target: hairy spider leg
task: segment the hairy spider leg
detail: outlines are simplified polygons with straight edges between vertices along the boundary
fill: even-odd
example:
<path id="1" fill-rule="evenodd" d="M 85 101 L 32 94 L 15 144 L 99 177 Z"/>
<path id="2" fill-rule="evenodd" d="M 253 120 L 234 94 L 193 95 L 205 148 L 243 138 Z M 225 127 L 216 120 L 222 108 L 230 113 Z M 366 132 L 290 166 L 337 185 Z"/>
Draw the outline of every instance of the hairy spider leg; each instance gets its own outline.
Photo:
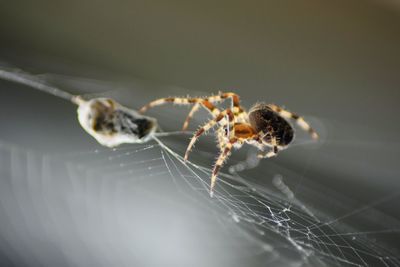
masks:
<path id="1" fill-rule="evenodd" d="M 182 127 L 182 131 L 184 131 L 188 128 L 189 124 L 189 123 L 195 112 L 199 111 L 197 110 L 202 106 L 198 103 L 196 103 L 192 108 L 188 114 L 186 118 Z"/>
<path id="2" fill-rule="evenodd" d="M 218 116 L 213 119 L 209 121 L 196 131 L 196 132 L 192 138 L 187 148 L 184 159 L 187 160 L 187 159 L 192 148 L 195 143 L 199 137 L 217 124 L 219 123 L 222 126 L 229 124 L 229 128 L 231 128 L 231 134 L 234 135 L 234 129 L 233 124 L 234 120 L 234 116 L 231 110 L 227 109 L 221 112 L 220 112 Z M 228 120 L 225 118 L 228 117 Z"/>
<path id="3" fill-rule="evenodd" d="M 189 125 L 190 120 L 199 109 L 199 104 L 205 108 L 215 117 L 221 112 L 211 103 L 216 103 L 221 102 L 228 98 L 231 98 L 233 107 L 232 108 L 233 114 L 239 119 L 237 120 L 243 122 L 247 119 L 247 114 L 244 109 L 244 108 L 240 106 L 240 97 L 236 94 L 232 92 L 220 92 L 219 95 L 210 96 L 205 98 L 197 97 L 199 98 L 179 97 L 173 97 L 163 98 L 157 99 L 153 101 L 142 107 L 138 112 L 143 113 L 149 109 L 154 107 L 168 103 L 172 103 L 180 105 L 184 105 L 195 104 L 192 108 L 185 120 L 183 125 L 182 130 L 186 130 Z"/>
<path id="4" fill-rule="evenodd" d="M 226 141 L 225 143 L 225 135 L 226 137 L 225 131 L 223 127 L 219 127 L 216 132 L 217 135 L 218 147 L 221 152 L 224 148 L 225 146 Z"/>
<path id="5" fill-rule="evenodd" d="M 241 147 L 245 141 L 250 144 L 254 144 L 254 142 L 258 143 L 260 141 L 260 137 L 249 124 L 245 123 L 235 123 L 233 129 L 234 136 L 230 138 L 228 142 L 223 145 L 225 145 L 223 149 L 221 149 L 220 153 L 217 159 L 212 172 L 210 190 L 210 196 L 213 196 L 213 189 L 215 186 L 217 180 L 217 176 L 219 171 L 230 154 L 232 147 L 236 145 L 236 146 Z"/>
<path id="6" fill-rule="evenodd" d="M 230 98 L 232 101 L 232 111 L 235 115 L 239 114 L 242 109 L 242 108 L 240 105 L 240 97 L 236 93 L 230 92 L 219 92 L 219 94 L 208 97 L 207 96 L 207 100 L 213 103 L 216 103 L 224 101 L 226 99 Z"/>
<path id="7" fill-rule="evenodd" d="M 184 131 L 187 127 L 191 118 L 196 111 L 202 106 L 212 114 L 213 118 L 215 118 L 220 115 L 221 111 L 206 98 L 185 98 L 171 97 L 169 98 L 163 98 L 155 100 L 146 105 L 141 108 L 139 112 L 143 113 L 144 112 L 151 108 L 168 103 L 173 103 L 177 104 L 184 105 L 194 104 L 185 121 L 183 127 Z M 225 130 L 218 128 L 218 132 L 221 132 L 216 136 L 218 136 L 219 144 L 220 149 L 223 149 L 225 140 L 224 142 Z M 233 123 L 234 117 L 229 121 L 232 122 L 229 126 L 230 136 L 233 136 L 232 127 L 233 129 Z M 212 98 L 213 102 L 216 99 Z M 233 117 L 233 112 L 230 112 L 232 115 Z M 229 112 L 225 113 L 228 114 Z"/>
<path id="8" fill-rule="evenodd" d="M 198 109 L 200 105 L 210 112 L 213 117 L 216 117 L 220 112 L 220 110 L 214 105 L 206 99 L 200 98 L 192 98 L 186 97 L 188 98 L 180 97 L 171 97 L 167 98 L 163 98 L 157 99 L 153 101 L 142 107 L 138 112 L 143 113 L 147 111 L 147 110 L 156 106 L 163 105 L 167 103 L 171 103 L 179 105 L 186 105 L 195 104 L 191 111 L 189 113 L 184 123 L 183 129 L 184 131 L 187 127 L 188 126 L 184 126 L 189 124 L 190 119 L 193 115 Z"/>
<path id="9" fill-rule="evenodd" d="M 157 99 L 153 101 L 142 107 L 138 112 L 143 113 L 147 111 L 147 110 L 156 106 L 162 105 L 167 103 L 171 103 L 181 105 L 187 105 L 194 104 L 194 105 L 188 114 L 184 122 L 182 129 L 182 132 L 186 130 L 189 124 L 190 120 L 193 116 L 196 111 L 202 106 L 211 113 L 214 119 L 220 112 L 218 108 L 205 98 L 189 98 L 171 97 L 169 98 L 163 98 Z"/>
<path id="10" fill-rule="evenodd" d="M 230 139 L 228 143 L 226 145 L 223 151 L 221 151 L 215 164 L 212 173 L 210 187 L 210 196 L 213 197 L 213 192 L 217 179 L 217 175 L 219 172 L 225 161 L 228 157 L 229 156 L 233 146 L 237 141 L 238 143 L 238 138 L 234 137 L 235 138 Z"/>
<path id="11" fill-rule="evenodd" d="M 210 190 L 210 196 L 213 196 L 213 190 L 215 186 L 217 180 L 217 176 L 225 161 L 226 161 L 230 154 L 233 146 L 237 145 L 241 146 L 245 142 L 250 144 L 254 144 L 254 142 L 259 142 L 260 138 L 259 134 L 255 133 L 253 129 L 250 124 L 244 123 L 236 123 L 234 126 L 234 130 L 235 136 L 229 140 L 224 149 L 220 153 L 217 159 L 212 172 Z"/>
<path id="12" fill-rule="evenodd" d="M 232 109 L 234 116 L 234 123 L 239 122 L 247 122 L 247 113 L 244 108 L 240 104 L 240 97 L 236 93 L 230 92 L 219 92 L 219 94 L 217 95 L 210 96 L 204 99 L 212 103 L 218 103 L 223 101 L 229 98 L 232 100 Z M 219 149 L 222 151 L 225 146 L 225 142 L 224 138 L 226 134 L 223 128 L 219 127 L 217 131 L 217 137 Z M 194 113 L 198 111 L 199 107 L 198 103 L 196 103 L 191 110 L 188 115 L 184 123 L 182 130 L 186 130 L 192 117 L 193 117 Z M 229 138 L 231 138 L 235 135 L 231 131 L 231 127 L 229 127 Z M 214 117 L 217 112 L 213 112 Z"/>
<path id="13" fill-rule="evenodd" d="M 276 156 L 279 150 L 278 148 L 277 141 L 276 137 L 272 135 L 271 142 L 272 149 L 268 151 L 263 150 L 261 145 L 259 148 L 259 152 L 258 150 L 257 157 L 260 158 L 270 158 Z"/>
<path id="14" fill-rule="evenodd" d="M 219 126 L 216 132 L 218 144 L 218 146 L 221 152 L 224 149 L 225 145 L 225 136 L 227 135 L 224 128 L 221 126 L 220 128 Z M 202 103 L 196 103 L 192 108 L 189 113 L 183 125 L 182 130 L 183 131 L 185 131 L 187 128 L 189 124 L 190 119 L 191 119 L 196 111 L 200 108 L 201 104 Z M 233 135 L 232 128 L 232 124 L 230 124 L 228 130 L 229 128 L 229 137 L 232 137 Z M 213 114 L 215 119 L 215 117 L 216 111 L 214 110 Z M 234 117 L 234 122 L 236 122 L 236 117 Z"/>
<path id="15" fill-rule="evenodd" d="M 240 105 L 240 97 L 236 94 L 232 92 L 219 92 L 219 94 L 218 95 L 214 95 L 204 98 L 206 100 L 212 103 L 218 103 L 223 101 L 229 98 L 232 99 L 232 106 L 231 110 L 232 110 L 234 115 L 239 119 L 241 118 L 241 121 L 244 121 L 246 114 L 244 110 Z M 183 129 L 186 130 L 189 124 L 189 123 L 195 112 L 197 112 L 198 108 L 193 107 L 185 122 Z"/>
<path id="16" fill-rule="evenodd" d="M 232 104 L 233 108 L 231 109 L 234 114 L 236 115 L 240 113 L 243 109 L 240 105 L 240 97 L 236 93 L 230 92 L 219 92 L 219 94 L 217 95 L 212 95 L 207 97 L 203 97 L 195 98 L 196 99 L 200 99 L 205 100 L 212 103 L 218 103 L 224 101 L 224 100 L 229 98 L 232 99 Z"/>
<path id="17" fill-rule="evenodd" d="M 295 120 L 298 126 L 302 129 L 310 134 L 313 139 L 318 139 L 318 135 L 314 129 L 300 116 L 297 114 L 284 109 L 281 107 L 274 104 L 268 104 L 268 105 L 272 110 L 276 112 L 281 116 L 287 119 L 291 119 Z"/>
<path id="18" fill-rule="evenodd" d="M 147 104 L 140 109 L 139 112 L 142 113 L 146 112 L 147 110 L 156 106 L 163 105 L 167 103 L 171 103 L 179 105 L 187 105 L 199 103 L 207 109 L 211 114 L 216 113 L 213 115 L 217 115 L 219 114 L 219 110 L 210 102 L 207 99 L 201 98 L 177 97 L 169 97 L 167 98 L 163 98 L 157 99 Z"/>
<path id="19" fill-rule="evenodd" d="M 232 105 L 233 105 L 232 109 L 233 113 L 235 116 L 235 123 L 237 122 L 242 123 L 246 123 L 248 120 L 248 115 L 245 109 L 240 104 L 240 97 L 236 93 L 230 92 L 220 92 L 218 96 L 215 96 L 216 101 L 218 101 L 218 97 L 220 97 L 221 101 L 230 98 L 232 101 Z"/>

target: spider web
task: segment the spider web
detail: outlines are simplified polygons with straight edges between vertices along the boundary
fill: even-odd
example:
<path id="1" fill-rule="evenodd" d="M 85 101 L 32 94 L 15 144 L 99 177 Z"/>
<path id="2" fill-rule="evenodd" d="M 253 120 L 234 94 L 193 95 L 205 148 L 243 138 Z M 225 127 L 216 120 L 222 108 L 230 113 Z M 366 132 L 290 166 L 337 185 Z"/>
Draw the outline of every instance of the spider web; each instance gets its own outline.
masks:
<path id="1" fill-rule="evenodd" d="M 141 145 L 127 146 L 112 150 L 106 149 L 75 153 L 43 156 L 5 145 L 1 145 L 2 181 L 1 179 L 2 251 L 10 258 L 16 254 L 23 263 L 30 265 L 33 258 L 38 266 L 58 262 L 57 254 L 62 254 L 66 261 L 82 266 L 92 263 L 106 266 L 112 262 L 119 262 L 125 265 L 138 261 L 145 265 L 161 263 L 156 259 L 128 257 L 130 251 L 149 246 L 147 250 L 157 251 L 157 242 L 163 243 L 163 228 L 172 218 L 183 214 L 169 214 L 157 209 L 156 213 L 165 213 L 154 217 L 147 227 L 136 221 L 151 218 L 141 206 L 148 207 L 145 203 L 155 201 L 162 206 L 178 205 L 190 210 L 201 210 L 200 223 L 213 225 L 214 231 L 223 231 L 217 236 L 225 240 L 218 242 L 216 249 L 220 252 L 213 256 L 227 259 L 197 262 L 214 266 L 224 263 L 240 262 L 251 266 L 400 266 L 399 258 L 375 238 L 382 234 L 399 233 L 398 228 L 369 228 L 374 223 L 366 219 L 373 213 L 383 217 L 373 206 L 398 196 L 392 195 L 356 209 L 347 208 L 337 202 L 329 205 L 337 207 L 342 215 L 337 217 L 330 217 L 329 213 L 314 209 L 297 199 L 297 195 L 284 183 L 286 175 L 276 175 L 269 189 L 248 181 L 248 177 L 223 173 L 220 177 L 214 198 L 208 196 L 210 168 L 192 163 L 184 163 L 181 156 L 184 147 L 173 140 L 174 146 L 166 146 L 162 141 Z M 153 255 L 159 259 L 174 261 L 179 265 L 190 259 L 188 248 L 181 247 L 178 240 L 179 255 L 174 256 L 174 248 L 171 255 Z M 364 222 L 361 231 L 341 222 L 347 217 L 354 217 Z M 314 200 L 333 202 L 331 197 L 325 193 L 312 195 Z M 84 243 L 84 251 L 75 248 L 77 240 Z M 50 249 L 59 251 L 50 258 L 45 252 Z M 38 240 L 45 244 L 44 248 L 38 249 L 35 245 Z M 234 255 L 227 250 L 232 248 L 236 253 L 241 250 L 239 254 Z M 139 235 L 138 227 L 142 227 L 143 234 Z M 172 236 L 182 234 L 177 229 Z M 174 241 L 168 240 L 169 246 L 174 246 Z M 201 161 L 201 157 L 195 157 L 194 162 Z M 163 244 L 160 249 L 164 249 L 168 244 Z M 107 252 L 110 246 L 115 249 Z M 196 216 L 189 212 L 187 216 Z M 120 258 L 116 259 L 115 251 Z"/>
<path id="2" fill-rule="evenodd" d="M 400 258 L 396 247 L 385 238 L 388 234 L 398 241 L 400 230 L 400 222 L 380 211 L 377 207 L 383 203 L 398 200 L 400 193 L 396 192 L 365 204 L 361 204 L 307 178 L 307 174 L 312 165 L 310 161 L 300 173 L 286 167 L 284 157 L 263 161 L 269 169 L 259 168 L 232 174 L 221 171 L 213 199 L 209 197 L 210 169 L 215 157 L 215 149 L 201 141 L 191 155 L 190 162 L 186 163 L 182 159 L 187 143 L 186 138 L 172 136 L 140 145 L 128 145 L 113 149 L 99 149 L 74 152 L 46 153 L 28 150 L 1 142 L 0 149 L 1 178 L 0 183 L 0 248 L 2 261 L 9 265 L 40 266 L 133 266 L 163 266 L 168 265 L 189 266 L 400 266 Z M 160 112 L 157 117 L 162 126 L 170 121 L 171 114 Z M 244 153 L 234 153 L 227 168 L 241 161 Z M 58 151 L 64 151 L 61 144 Z M 302 141 L 296 146 L 301 148 Z"/>

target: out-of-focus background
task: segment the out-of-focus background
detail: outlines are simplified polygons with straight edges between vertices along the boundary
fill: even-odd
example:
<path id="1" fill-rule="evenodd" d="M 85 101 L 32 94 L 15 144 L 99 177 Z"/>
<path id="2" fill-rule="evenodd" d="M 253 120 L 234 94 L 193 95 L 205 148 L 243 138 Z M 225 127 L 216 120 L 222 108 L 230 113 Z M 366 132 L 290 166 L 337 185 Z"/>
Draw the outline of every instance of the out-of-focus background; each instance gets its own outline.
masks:
<path id="1" fill-rule="evenodd" d="M 136 108 L 157 97 L 192 94 L 203 95 L 225 90 L 234 91 L 241 95 L 244 106 L 249 107 L 259 100 L 283 105 L 305 116 L 321 134 L 321 141 L 317 144 L 295 146 L 274 159 L 263 161 L 260 166 L 246 173 L 252 180 L 265 187 L 271 186 L 272 177 L 265 174 L 274 163 L 299 175 L 299 179 L 285 181 L 310 205 L 333 219 L 346 218 L 358 234 L 374 231 L 370 241 L 385 245 L 390 250 L 391 266 L 398 266 L 400 217 L 398 206 L 400 183 L 399 102 L 400 70 L 400 3 L 394 0 L 298 1 L 250 1 L 9 1 L 0 3 L 0 61 L 34 73 L 54 73 L 122 83 L 130 98 L 115 94 L 125 105 Z M 270 262 L 243 252 L 243 248 L 225 239 L 231 233 L 220 225 L 213 229 L 206 209 L 187 214 L 195 217 L 183 216 L 190 205 L 161 207 L 155 199 L 136 195 L 133 199 L 145 199 L 143 204 L 124 209 L 122 213 L 131 212 L 128 219 L 137 220 L 134 214 L 147 213 L 149 206 L 157 213 L 151 225 L 156 232 L 148 239 L 146 233 L 149 218 L 141 216 L 143 230 L 109 239 L 112 249 L 105 253 L 107 238 L 95 239 L 102 230 L 115 228 L 111 215 L 102 222 L 90 216 L 90 210 L 70 215 L 75 225 L 68 224 L 69 238 L 46 238 L 61 235 L 61 227 L 51 232 L 40 212 L 29 211 L 29 198 L 15 202 L 18 194 L 7 194 L 11 188 L 17 190 L 19 183 L 8 183 L 10 175 L 7 169 L 18 170 L 18 166 L 8 164 L 16 148 L 41 154 L 66 154 L 100 147 L 77 124 L 73 104 L 22 86 L 0 81 L 0 141 L 13 149 L 3 149 L 0 230 L 0 257 L 8 266 L 83 266 L 112 263 L 122 266 L 151 266 L 164 264 L 208 266 L 278 266 L 295 262 L 310 266 L 323 264 L 304 261 Z M 150 112 L 165 130 L 177 130 L 187 109 L 164 107 Z M 329 198 L 322 201 L 309 195 L 306 190 L 334 196 L 331 201 L 349 209 L 346 213 L 330 208 Z M 369 265 L 367 257 L 358 256 L 357 260 L 327 262 L 327 266 L 352 264 Z M 168 243 L 171 234 L 167 229 L 169 224 L 186 239 Z M 201 149 L 209 151 L 212 159 L 215 152 L 213 138 L 206 138 Z M 95 93 L 97 88 L 67 86 L 63 88 L 80 93 Z M 56 217 L 66 216 L 55 202 L 43 201 L 57 211 Z M 370 211 L 367 218 L 379 226 L 367 226 L 359 215 Z M 170 187 L 163 197 L 181 200 Z M 233 154 L 232 163 L 246 157 L 246 151 Z M 199 228 L 186 228 L 178 223 L 197 223 Z M 64 193 L 61 184 L 55 182 L 53 189 Z M 86 249 L 92 254 L 75 256 Z M 151 193 L 164 192 L 160 185 Z M 100 88 L 105 94 L 114 88 Z M 385 264 L 381 258 L 372 265 Z M 24 216 L 24 225 L 20 225 L 19 216 Z M 91 199 L 93 208 L 97 207 L 96 199 Z M 27 237 L 26 233 L 36 233 L 36 237 Z M 29 171 L 17 177 L 29 177 Z M 132 256 L 130 249 L 135 248 L 137 254 Z M 83 249 L 65 251 L 76 246 Z M 352 246 L 345 242 L 336 246 Z M 192 126 L 203 121 L 200 117 Z M 361 248 L 354 253 L 364 254 Z M 103 194 L 112 194 L 103 188 Z M 186 138 L 179 143 L 185 145 Z"/>

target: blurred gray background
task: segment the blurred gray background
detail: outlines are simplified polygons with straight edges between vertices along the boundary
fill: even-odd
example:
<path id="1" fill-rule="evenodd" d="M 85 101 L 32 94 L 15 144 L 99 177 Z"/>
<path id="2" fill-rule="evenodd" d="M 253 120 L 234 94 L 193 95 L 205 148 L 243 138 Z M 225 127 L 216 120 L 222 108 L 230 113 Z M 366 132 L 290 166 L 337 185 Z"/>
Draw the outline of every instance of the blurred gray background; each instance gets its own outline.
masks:
<path id="1" fill-rule="evenodd" d="M 398 202 L 400 145 L 399 141 L 400 31 L 400 4 L 396 1 L 364 1 L 358 0 L 316 1 L 157 1 L 0 1 L 0 60 L 35 73 L 54 73 L 79 76 L 116 82 L 146 81 L 144 86 L 134 85 L 130 99 L 120 97 L 124 104 L 137 108 L 156 97 L 175 95 L 215 93 L 219 90 L 235 91 L 241 95 L 243 103 L 247 108 L 259 100 L 283 105 L 307 117 L 321 134 L 323 140 L 317 145 L 294 147 L 272 161 L 307 177 L 301 181 L 287 181 L 295 187 L 300 184 L 299 195 L 306 194 L 301 188 L 317 185 L 354 202 L 354 208 L 378 202 L 373 208 L 380 212 L 374 220 L 383 222 L 383 214 L 392 220 L 395 228 L 400 229 Z M 1 141 L 44 153 L 57 153 L 96 148 L 97 144 L 79 128 L 76 122 L 74 107 L 64 101 L 24 87 L 1 82 L 0 97 Z M 168 130 L 178 127 L 186 109 L 168 107 L 152 111 L 150 115 L 157 116 L 161 125 Z M 398 232 L 390 235 L 381 235 L 378 239 L 396 251 L 400 245 Z M 270 167 L 266 162 L 248 174 L 255 179 Z M 233 156 L 233 163 L 245 157 L 245 151 Z M 260 184 L 270 185 L 271 178 L 259 179 Z M 5 253 L 15 265 L 20 263 Z M 208 141 L 210 152 L 215 145 Z"/>

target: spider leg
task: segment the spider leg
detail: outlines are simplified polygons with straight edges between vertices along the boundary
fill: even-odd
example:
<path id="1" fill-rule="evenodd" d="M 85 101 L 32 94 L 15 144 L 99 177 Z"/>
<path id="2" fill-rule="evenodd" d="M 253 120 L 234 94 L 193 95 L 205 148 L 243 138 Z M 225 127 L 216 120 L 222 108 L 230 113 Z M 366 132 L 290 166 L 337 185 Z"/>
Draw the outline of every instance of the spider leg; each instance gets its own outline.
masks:
<path id="1" fill-rule="evenodd" d="M 259 165 L 259 163 L 261 159 L 260 155 L 264 156 L 264 155 L 268 152 L 264 151 L 265 147 L 262 142 L 261 139 L 263 137 L 258 134 L 255 133 L 251 134 L 250 133 L 245 137 L 243 137 L 245 142 L 250 145 L 256 148 L 258 150 L 250 150 L 248 151 L 246 159 L 239 162 L 229 167 L 229 172 L 231 173 L 235 173 L 243 171 L 248 169 L 252 169 Z"/>
<path id="2" fill-rule="evenodd" d="M 220 112 L 218 116 L 208 122 L 199 129 L 197 131 L 192 138 L 187 148 L 184 159 L 187 160 L 187 159 L 192 148 L 195 143 L 200 136 L 207 131 L 212 128 L 218 123 L 222 125 L 227 125 L 225 124 L 229 123 L 229 127 L 232 128 L 231 132 L 232 136 L 234 134 L 234 130 L 232 126 L 234 120 L 234 116 L 231 110 L 229 109 L 223 110 L 225 111 Z M 226 116 L 228 117 L 228 121 L 226 120 Z"/>
<path id="3" fill-rule="evenodd" d="M 174 97 L 164 98 L 157 99 L 153 101 L 142 107 L 138 112 L 143 113 L 149 109 L 154 107 L 168 103 L 172 103 L 180 105 L 184 105 L 195 104 L 192 108 L 185 120 L 183 125 L 182 130 L 186 130 L 193 115 L 197 112 L 199 108 L 199 104 L 208 110 L 214 117 L 218 115 L 220 111 L 212 103 L 217 103 L 229 98 L 233 99 L 232 100 L 232 110 L 234 115 L 237 116 L 240 122 L 244 122 L 246 119 L 246 113 L 240 105 L 240 97 L 236 94 L 232 92 L 220 92 L 219 95 L 210 96 L 205 98 Z"/>
<path id="4" fill-rule="evenodd" d="M 225 130 L 221 127 L 219 127 L 217 131 L 217 134 L 218 146 L 221 152 L 224 149 L 225 145 Z"/>
<path id="5" fill-rule="evenodd" d="M 270 158 L 276 156 L 279 150 L 278 149 L 277 140 L 275 136 L 272 136 L 271 139 L 271 143 L 272 149 L 268 151 L 265 151 L 262 147 L 262 146 L 259 147 L 259 151 L 257 155 L 258 158 Z"/>
<path id="6" fill-rule="evenodd" d="M 235 117 L 235 123 L 247 123 L 248 119 L 248 115 L 246 111 L 240 104 L 240 98 L 238 94 L 231 92 L 219 92 L 219 94 L 217 95 L 211 96 L 207 98 L 209 102 L 216 103 L 221 102 L 225 100 L 226 99 L 231 99 L 232 106 L 231 108 Z"/>
<path id="7" fill-rule="evenodd" d="M 230 98 L 232 101 L 232 110 L 235 116 L 239 116 L 240 114 L 244 112 L 244 108 L 240 106 L 240 98 L 238 94 L 231 92 L 219 92 L 219 94 L 217 95 L 211 96 L 207 98 L 208 100 L 209 101 L 213 103 L 225 101 L 223 100 Z"/>
<path id="8" fill-rule="evenodd" d="M 231 98 L 234 107 L 239 107 L 240 105 L 240 97 L 236 93 L 230 92 L 219 92 L 219 94 L 218 95 L 214 95 L 207 98 L 210 102 L 220 102 L 228 98 Z"/>
<path id="9" fill-rule="evenodd" d="M 196 103 L 192 108 L 188 114 L 184 122 L 182 129 L 182 131 L 184 131 L 188 128 L 189 124 L 189 123 L 195 112 L 197 112 L 200 107 L 200 104 L 198 103 Z"/>
<path id="10" fill-rule="evenodd" d="M 267 151 L 261 150 L 259 150 L 257 154 L 257 157 L 261 159 L 262 158 L 269 158 L 273 157 L 277 155 L 277 150 L 273 150 L 275 149 Z"/>
<path id="11" fill-rule="evenodd" d="M 223 164 L 230 154 L 231 151 L 233 146 L 238 140 L 237 138 L 233 138 L 229 140 L 229 141 L 226 145 L 223 151 L 221 151 L 213 169 L 211 178 L 210 191 L 210 195 L 212 198 L 213 194 L 213 190 L 215 186 L 217 179 L 217 175 Z"/>
<path id="12" fill-rule="evenodd" d="M 237 94 L 230 92 L 224 93 L 220 92 L 219 95 L 210 96 L 204 99 L 203 101 L 207 101 L 211 103 L 216 103 L 221 102 L 227 98 L 231 98 L 233 106 L 232 106 L 235 116 L 241 114 L 239 113 L 243 113 L 244 109 L 240 106 L 240 98 Z M 197 102 L 192 108 L 185 120 L 182 129 L 184 132 L 188 127 L 189 123 L 195 112 L 196 113 L 200 107 L 199 103 L 201 102 Z M 215 111 L 211 110 L 211 114 L 212 112 L 214 116 L 215 114 L 216 116 Z M 202 105 L 207 109 L 209 109 L 206 105 Z"/>
<path id="13" fill-rule="evenodd" d="M 234 116 L 234 123 L 246 123 L 248 117 L 247 113 L 244 108 L 240 106 L 240 97 L 236 93 L 230 92 L 219 92 L 219 94 L 217 95 L 211 96 L 207 98 L 211 103 L 221 102 L 229 98 L 232 100 L 232 109 Z M 217 136 L 220 150 L 222 151 L 223 150 L 225 146 L 225 142 L 224 138 L 226 134 L 224 130 L 225 129 L 219 128 L 217 132 Z M 232 129 L 231 124 L 229 128 L 228 129 L 232 132 L 229 132 L 229 138 L 232 138 L 235 134 L 230 130 Z"/>
<path id="14" fill-rule="evenodd" d="M 162 98 L 154 100 L 142 107 L 139 111 L 140 113 L 144 113 L 145 112 L 149 109 L 157 106 L 166 104 L 167 103 L 171 103 L 183 105 L 187 105 L 189 104 L 198 102 L 198 98 L 193 98 L 169 97 L 167 98 Z"/>
<path id="15" fill-rule="evenodd" d="M 200 106 L 199 103 L 199 102 L 194 105 L 186 118 L 182 128 L 183 131 L 187 129 L 190 121 L 194 114 L 195 113 L 197 112 Z M 223 101 L 223 100 L 220 96 L 216 95 L 218 96 L 212 96 L 204 98 L 204 102 L 205 101 L 212 103 L 217 103 Z M 212 112 L 215 117 L 216 114 L 211 109 L 211 114 Z M 210 109 L 204 105 L 202 106 L 206 108 L 206 109 Z"/>
<path id="16" fill-rule="evenodd" d="M 162 105 L 168 103 L 172 103 L 180 105 L 187 105 L 194 104 L 194 105 L 187 116 L 184 122 L 182 129 L 182 131 L 185 131 L 189 125 L 189 123 L 195 112 L 199 110 L 200 105 L 210 112 L 212 116 L 215 117 L 220 113 L 220 110 L 214 105 L 206 99 L 200 98 L 184 98 L 172 97 L 170 98 L 163 98 L 155 100 L 142 107 L 138 112 L 143 113 L 147 111 L 147 110 L 156 106 Z"/>
<path id="17" fill-rule="evenodd" d="M 276 112 L 281 116 L 288 119 L 292 119 L 296 121 L 296 122 L 299 126 L 301 128 L 309 133 L 313 139 L 318 139 L 318 135 L 316 132 L 302 117 L 295 113 L 289 112 L 291 111 L 286 110 L 279 106 L 272 104 L 268 104 L 268 105 L 272 110 Z"/>
<path id="18" fill-rule="evenodd" d="M 142 113 L 146 112 L 149 109 L 157 106 L 166 104 L 167 103 L 171 103 L 179 105 L 186 105 L 195 104 L 199 103 L 200 104 L 208 110 L 211 114 L 215 115 L 219 114 L 219 110 L 210 102 L 206 99 L 202 98 L 176 97 L 170 97 L 168 98 L 163 98 L 157 99 L 147 104 L 140 109 L 139 112 Z"/>

